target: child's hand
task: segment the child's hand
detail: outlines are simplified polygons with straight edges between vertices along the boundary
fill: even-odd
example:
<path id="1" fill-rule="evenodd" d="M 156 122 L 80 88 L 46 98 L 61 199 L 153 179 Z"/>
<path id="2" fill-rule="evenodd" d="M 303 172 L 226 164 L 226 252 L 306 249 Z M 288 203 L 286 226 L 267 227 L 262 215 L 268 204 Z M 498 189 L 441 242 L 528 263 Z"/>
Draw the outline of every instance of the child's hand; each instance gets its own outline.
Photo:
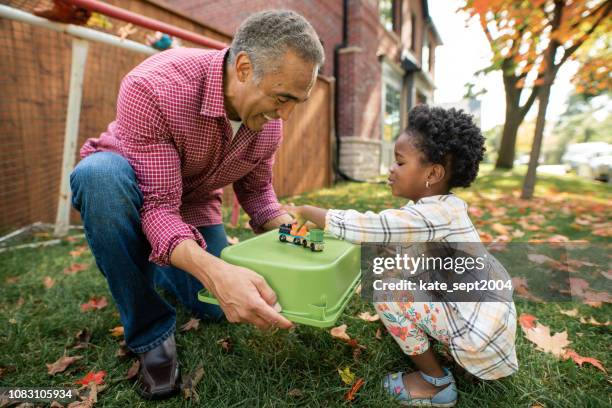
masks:
<path id="1" fill-rule="evenodd" d="M 298 230 L 309 220 L 304 216 L 303 211 L 303 207 L 301 206 L 295 206 L 291 204 L 283 205 L 283 209 L 289 213 L 293 218 L 294 216 L 295 221 L 297 224 L 297 228 Z"/>

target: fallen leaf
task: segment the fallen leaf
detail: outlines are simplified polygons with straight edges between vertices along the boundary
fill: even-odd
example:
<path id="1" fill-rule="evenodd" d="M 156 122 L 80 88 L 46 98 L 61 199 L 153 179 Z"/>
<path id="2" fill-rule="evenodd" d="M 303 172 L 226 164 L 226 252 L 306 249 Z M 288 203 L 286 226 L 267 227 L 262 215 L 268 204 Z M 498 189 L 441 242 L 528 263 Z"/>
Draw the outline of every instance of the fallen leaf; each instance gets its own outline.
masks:
<path id="1" fill-rule="evenodd" d="M 94 296 L 87 302 L 80 305 L 81 311 L 82 312 L 86 312 L 92 310 L 98 310 L 104 308 L 108 305 L 106 298 L 107 297 L 101 296 L 103 297 L 96 297 Z"/>
<path id="2" fill-rule="evenodd" d="M 197 330 L 199 326 L 200 319 L 192 318 L 190 318 L 190 320 L 181 326 L 179 329 L 181 332 L 193 330 Z"/>
<path id="3" fill-rule="evenodd" d="M 538 318 L 534 316 L 529 314 L 522 313 L 519 317 L 519 323 L 523 329 L 530 329 L 535 327 L 535 322 Z"/>
<path id="4" fill-rule="evenodd" d="M 298 398 L 303 396 L 303 391 L 299 389 L 295 388 L 293 388 L 287 392 L 287 395 L 294 398 Z"/>
<path id="5" fill-rule="evenodd" d="M 378 328 L 376 332 L 375 337 L 378 340 L 382 340 L 382 333 L 381 328 Z"/>
<path id="6" fill-rule="evenodd" d="M 525 234 L 525 232 L 519 229 L 517 229 L 512 231 L 512 237 L 515 238 L 520 238 L 524 236 Z"/>
<path id="7" fill-rule="evenodd" d="M 344 324 L 343 325 L 336 327 L 332 328 L 330 331 L 331 336 L 335 338 L 337 338 L 344 341 L 349 341 L 351 340 L 350 336 L 346 333 L 347 326 L 348 325 Z"/>
<path id="8" fill-rule="evenodd" d="M 535 328 L 526 328 L 522 325 L 524 333 L 527 339 L 535 344 L 539 350 L 550 353 L 558 357 L 563 357 L 565 350 L 569 343 L 567 331 L 556 333 L 551 336 L 549 327 L 536 322 Z"/>
<path id="9" fill-rule="evenodd" d="M 64 274 L 69 275 L 73 275 L 79 272 L 86 270 L 89 266 L 88 264 L 78 263 L 73 263 L 68 267 L 64 269 Z"/>
<path id="10" fill-rule="evenodd" d="M 109 329 L 110 334 L 115 337 L 119 337 L 124 335 L 124 327 L 122 326 L 118 326 L 111 329 Z"/>
<path id="11" fill-rule="evenodd" d="M 539 302 L 543 302 L 543 300 L 537 296 L 532 294 L 528 289 L 527 281 L 525 277 L 512 277 L 511 280 L 514 291 L 517 295 L 532 301 Z"/>
<path id="12" fill-rule="evenodd" d="M 181 386 L 185 399 L 192 399 L 196 402 L 199 402 L 199 397 L 195 389 L 196 387 L 203 377 L 204 373 L 204 370 L 202 366 L 199 366 L 195 371 L 187 375 L 184 380 Z"/>
<path id="13" fill-rule="evenodd" d="M 106 372 L 105 371 L 101 371 L 95 372 L 89 371 L 83 378 L 74 382 L 77 384 L 79 384 L 87 386 L 88 384 L 93 383 L 97 385 L 100 385 L 104 383 L 104 378 L 106 374 Z"/>
<path id="14" fill-rule="evenodd" d="M 88 347 L 90 343 L 89 344 L 91 337 L 91 332 L 89 329 L 85 328 L 83 329 L 78 331 L 75 335 L 75 340 L 71 346 L 70 347 L 74 349 L 83 349 Z"/>
<path id="15" fill-rule="evenodd" d="M 377 314 L 375 314 L 373 315 L 368 312 L 363 312 L 358 315 L 358 317 L 361 319 L 370 322 L 374 322 L 379 320 L 380 318 L 381 317 Z"/>
<path id="16" fill-rule="evenodd" d="M 82 358 L 82 356 L 63 356 L 52 364 L 46 364 L 48 370 L 48 374 L 53 375 L 64 371 L 72 364 L 76 361 Z"/>
<path id="17" fill-rule="evenodd" d="M 589 288 L 589 283 L 583 279 L 582 278 L 578 278 L 570 277 L 569 280 L 570 287 L 572 296 L 583 297 L 587 288 Z"/>
<path id="18" fill-rule="evenodd" d="M 234 245 L 239 243 L 240 241 L 238 237 L 228 237 L 227 240 L 230 245 Z"/>
<path id="19" fill-rule="evenodd" d="M 494 223 L 491 227 L 492 230 L 500 235 L 504 235 L 506 236 L 510 235 L 510 232 L 507 227 L 499 223 Z"/>
<path id="20" fill-rule="evenodd" d="M 601 271 L 601 275 L 610 280 L 612 280 L 612 270 L 607 270 L 609 271 Z"/>
<path id="21" fill-rule="evenodd" d="M 119 348 L 115 354 L 115 356 L 121 359 L 122 358 L 130 357 L 133 355 L 132 351 L 128 348 L 126 343 L 123 339 L 119 344 Z"/>
<path id="22" fill-rule="evenodd" d="M 598 321 L 592 317 L 591 316 L 589 320 L 587 320 L 583 317 L 580 318 L 580 323 L 593 325 L 596 326 L 608 326 L 611 324 L 610 321 L 606 321 L 605 323 L 602 323 Z"/>
<path id="23" fill-rule="evenodd" d="M 86 245 L 82 245 L 77 247 L 68 253 L 74 258 L 81 256 L 88 248 L 88 246 Z"/>
<path id="24" fill-rule="evenodd" d="M 16 309 L 17 308 L 20 308 L 25 303 L 25 299 L 24 298 L 20 296 L 15 304 Z"/>
<path id="25" fill-rule="evenodd" d="M 140 366 L 140 362 L 139 360 L 135 360 L 128 370 L 125 377 L 126 380 L 129 380 L 133 378 L 138 374 Z"/>
<path id="26" fill-rule="evenodd" d="M 366 382 L 361 378 L 359 378 L 353 385 L 350 390 L 346 393 L 344 398 L 348 401 L 352 401 L 355 399 L 355 395 L 363 385 Z"/>
<path id="27" fill-rule="evenodd" d="M 49 289 L 53 287 L 55 283 L 55 279 L 49 276 L 46 276 L 43 280 L 43 284 L 45 287 L 45 288 Z"/>
<path id="28" fill-rule="evenodd" d="M 566 236 L 558 234 L 552 236 L 547 239 L 547 242 L 552 243 L 563 242 L 567 242 L 571 240 Z"/>
<path id="29" fill-rule="evenodd" d="M 553 259 L 545 255 L 539 254 L 528 254 L 528 260 L 537 264 L 544 264 L 548 263 L 555 262 Z"/>
<path id="30" fill-rule="evenodd" d="M 565 353 L 565 359 L 571 359 L 575 362 L 581 367 L 583 363 L 588 363 L 594 366 L 606 374 L 607 372 L 600 361 L 594 358 L 586 357 L 581 356 L 572 349 L 567 349 Z"/>
<path id="31" fill-rule="evenodd" d="M 578 311 L 575 307 L 574 309 L 568 310 L 560 310 L 559 312 L 562 314 L 572 317 L 576 317 L 578 315 Z"/>
<path id="32" fill-rule="evenodd" d="M 217 341 L 217 344 L 219 344 L 225 352 L 230 352 L 232 345 L 231 339 L 228 337 L 224 338 L 223 338 Z"/>
<path id="33" fill-rule="evenodd" d="M 607 292 L 598 291 L 594 291 L 590 289 L 584 291 L 583 295 L 583 303 L 596 307 L 601 307 L 603 303 L 612 303 L 612 296 Z"/>
<path id="34" fill-rule="evenodd" d="M 341 379 L 345 384 L 350 385 L 355 381 L 355 374 L 351 372 L 350 368 L 348 367 L 343 368 L 345 369 L 340 369 L 338 368 L 337 370 Z"/>
<path id="35" fill-rule="evenodd" d="M 9 276 L 11 277 L 7 277 L 5 281 L 8 284 L 14 284 L 18 283 L 19 279 L 17 276 Z"/>
<path id="36" fill-rule="evenodd" d="M 64 408 L 64 406 L 63 405 L 56 401 L 52 401 L 50 405 L 50 408 Z"/>
<path id="37" fill-rule="evenodd" d="M 469 214 L 477 218 L 479 218 L 483 216 L 483 212 L 480 208 L 476 207 L 469 207 L 468 210 Z"/>

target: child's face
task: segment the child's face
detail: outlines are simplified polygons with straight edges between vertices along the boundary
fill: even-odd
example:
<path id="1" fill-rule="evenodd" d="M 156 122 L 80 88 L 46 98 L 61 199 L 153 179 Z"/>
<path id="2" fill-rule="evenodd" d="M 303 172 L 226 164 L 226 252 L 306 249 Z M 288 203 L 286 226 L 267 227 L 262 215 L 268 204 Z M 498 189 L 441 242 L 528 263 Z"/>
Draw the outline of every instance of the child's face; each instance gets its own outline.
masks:
<path id="1" fill-rule="evenodd" d="M 390 168 L 390 174 L 388 180 L 393 195 L 399 197 L 410 199 L 416 202 L 421 198 L 427 195 L 427 189 L 426 184 L 431 165 L 422 162 L 423 157 L 421 152 L 415 148 L 411 136 L 402 133 L 397 140 L 395 144 L 395 161 Z"/>

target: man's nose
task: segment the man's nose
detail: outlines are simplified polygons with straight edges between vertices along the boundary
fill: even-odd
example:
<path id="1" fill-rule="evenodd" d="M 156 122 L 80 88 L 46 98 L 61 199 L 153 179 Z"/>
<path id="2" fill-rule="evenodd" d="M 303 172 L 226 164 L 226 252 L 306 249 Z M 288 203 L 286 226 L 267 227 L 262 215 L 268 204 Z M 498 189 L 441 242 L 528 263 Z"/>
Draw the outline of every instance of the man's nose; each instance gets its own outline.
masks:
<path id="1" fill-rule="evenodd" d="M 283 105 L 276 109 L 277 114 L 283 121 L 287 121 L 290 117 L 295 107 L 296 103 L 295 101 L 288 101 L 283 104 Z"/>

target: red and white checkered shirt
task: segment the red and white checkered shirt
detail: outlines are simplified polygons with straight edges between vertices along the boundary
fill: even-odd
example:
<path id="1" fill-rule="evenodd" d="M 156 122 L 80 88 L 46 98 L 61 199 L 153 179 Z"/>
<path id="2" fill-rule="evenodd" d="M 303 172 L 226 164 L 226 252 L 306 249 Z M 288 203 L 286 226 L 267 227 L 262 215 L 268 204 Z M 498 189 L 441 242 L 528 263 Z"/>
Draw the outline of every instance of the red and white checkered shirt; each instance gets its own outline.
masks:
<path id="1" fill-rule="evenodd" d="M 221 201 L 223 187 L 232 183 L 239 202 L 251 218 L 250 224 L 257 233 L 268 220 L 283 214 L 272 186 L 272 171 L 274 156 L 282 139 L 282 124 L 280 120 L 269 121 L 260 132 L 252 131 L 243 125 L 233 138 L 230 123 L 225 113 L 223 87 L 223 64 L 227 49 L 219 51 L 188 48 L 179 48 L 166 51 L 150 57 L 129 73 L 122 81 L 118 98 L 116 119 L 100 137 L 87 140 L 80 152 L 82 157 L 101 151 L 115 152 L 126 158 L 134 169 L 144 200 L 141 210 L 142 228 L 152 247 L 150 260 L 161 265 L 168 265 L 172 251 L 184 239 L 194 239 L 205 249 L 204 239 L 195 227 L 222 223 Z"/>

